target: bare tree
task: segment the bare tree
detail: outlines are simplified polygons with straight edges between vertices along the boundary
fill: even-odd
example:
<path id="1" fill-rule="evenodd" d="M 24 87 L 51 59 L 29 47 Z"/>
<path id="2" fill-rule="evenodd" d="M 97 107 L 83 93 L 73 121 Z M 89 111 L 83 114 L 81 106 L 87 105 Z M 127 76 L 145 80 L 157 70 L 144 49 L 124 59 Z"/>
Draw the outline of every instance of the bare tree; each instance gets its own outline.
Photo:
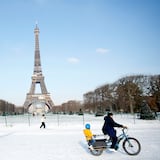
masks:
<path id="1" fill-rule="evenodd" d="M 154 108 L 155 111 L 160 111 L 160 75 L 156 75 L 158 76 L 152 76 L 151 78 L 150 85 L 150 89 L 149 93 L 152 97 L 152 101 L 151 102 L 153 103 L 150 103 L 151 108 Z"/>
<path id="2" fill-rule="evenodd" d="M 160 111 L 160 75 L 153 76 L 147 75 L 133 75 L 131 76 L 127 76 L 122 78 L 111 84 L 106 84 L 99 87 L 94 90 L 94 91 L 84 94 L 84 102 L 90 109 L 93 108 L 95 112 L 97 109 L 97 105 L 99 108 L 100 106 L 102 111 L 106 109 L 111 110 L 118 111 L 131 112 L 131 113 L 139 111 L 143 99 L 145 99 L 151 103 L 151 109 L 155 109 L 156 107 L 156 110 Z"/>
<path id="3" fill-rule="evenodd" d="M 93 112 L 91 111 L 95 112 L 95 93 L 91 91 L 89 92 L 88 92 L 84 94 L 83 93 L 84 105 L 84 109 L 89 112 Z"/>

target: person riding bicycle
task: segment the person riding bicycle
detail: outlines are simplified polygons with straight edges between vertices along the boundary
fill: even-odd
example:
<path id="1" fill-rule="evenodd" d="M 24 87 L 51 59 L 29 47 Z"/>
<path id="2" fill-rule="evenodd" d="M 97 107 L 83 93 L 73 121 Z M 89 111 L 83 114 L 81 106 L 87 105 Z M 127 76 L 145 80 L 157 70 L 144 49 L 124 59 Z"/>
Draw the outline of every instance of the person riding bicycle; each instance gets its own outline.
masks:
<path id="1" fill-rule="evenodd" d="M 115 151 L 117 149 L 116 145 L 117 141 L 116 130 L 113 128 L 116 127 L 126 128 L 128 127 L 117 123 L 113 120 L 113 113 L 109 112 L 108 112 L 107 116 L 104 117 L 104 124 L 102 128 L 102 131 L 105 136 L 107 133 L 110 137 L 112 141 L 112 146 L 111 144 L 110 150 Z"/>
<path id="2" fill-rule="evenodd" d="M 92 146 L 95 141 L 93 138 L 94 135 L 92 133 L 90 129 L 91 127 L 89 123 L 88 122 L 85 126 L 85 129 L 83 131 L 84 134 L 88 143 L 90 149 L 94 148 L 92 147 L 94 146 Z"/>

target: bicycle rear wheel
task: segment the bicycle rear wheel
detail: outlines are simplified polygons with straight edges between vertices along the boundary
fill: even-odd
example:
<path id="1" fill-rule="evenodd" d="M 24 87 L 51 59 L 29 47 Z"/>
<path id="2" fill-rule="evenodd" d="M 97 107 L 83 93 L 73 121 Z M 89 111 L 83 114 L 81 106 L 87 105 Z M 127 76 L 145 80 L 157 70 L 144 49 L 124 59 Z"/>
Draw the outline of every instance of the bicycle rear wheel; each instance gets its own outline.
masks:
<path id="1" fill-rule="evenodd" d="M 91 154 L 95 156 L 98 156 L 102 154 L 103 150 L 104 149 L 92 149 L 94 150 L 90 149 Z"/>
<path id="2" fill-rule="evenodd" d="M 128 138 L 124 140 L 123 144 L 123 148 L 127 154 L 131 155 L 135 155 L 139 154 L 140 150 L 141 152 L 141 147 L 140 143 L 137 139 L 130 137 L 128 137 Z"/>

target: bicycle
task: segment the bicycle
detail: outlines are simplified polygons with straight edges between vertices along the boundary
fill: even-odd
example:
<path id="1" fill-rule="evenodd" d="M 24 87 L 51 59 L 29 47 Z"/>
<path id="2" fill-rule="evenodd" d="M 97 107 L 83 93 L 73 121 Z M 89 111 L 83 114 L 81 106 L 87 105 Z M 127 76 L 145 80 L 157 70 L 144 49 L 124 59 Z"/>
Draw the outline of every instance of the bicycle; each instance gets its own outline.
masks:
<path id="1" fill-rule="evenodd" d="M 118 150 L 121 140 L 122 142 L 123 140 L 122 145 L 122 146 L 125 152 L 129 155 L 138 155 L 141 150 L 141 145 L 140 143 L 136 138 L 128 136 L 127 133 L 127 129 L 124 129 L 123 127 L 122 132 L 118 137 L 117 143 L 115 149 Z M 98 156 L 102 154 L 104 152 L 102 151 L 111 147 L 112 142 L 109 136 L 108 135 L 95 135 L 94 137 L 94 141 L 95 141 L 92 146 L 92 149 L 90 146 L 89 149 L 91 153 L 92 154 L 96 156 Z M 103 138 L 99 138 L 97 137 L 102 137 L 103 136 Z"/>

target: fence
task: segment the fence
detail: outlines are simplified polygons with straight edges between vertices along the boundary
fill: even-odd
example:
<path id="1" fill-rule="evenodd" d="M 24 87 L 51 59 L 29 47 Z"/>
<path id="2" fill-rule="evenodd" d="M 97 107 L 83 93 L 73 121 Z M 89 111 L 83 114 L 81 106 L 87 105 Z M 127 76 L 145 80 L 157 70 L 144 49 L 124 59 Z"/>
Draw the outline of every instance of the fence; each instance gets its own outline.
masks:
<path id="1" fill-rule="evenodd" d="M 103 124 L 104 120 L 103 116 L 96 117 L 96 116 L 92 114 L 77 115 L 73 115 L 55 114 L 46 114 L 46 124 L 49 125 L 59 126 L 78 125 L 83 125 L 83 127 L 85 123 L 92 123 L 93 120 L 95 122 L 93 123 Z M 15 126 L 18 124 L 22 124 L 28 126 L 37 125 L 41 123 L 41 116 L 34 116 L 30 114 L 26 114 L 22 115 L 12 115 L 0 116 L 0 125 L 7 126 Z M 130 123 L 135 124 L 137 123 L 139 118 L 138 119 L 137 114 L 115 114 L 114 117 L 115 119 L 119 117 L 120 121 L 125 120 L 130 121 Z M 160 113 L 157 113 L 157 117 L 156 119 L 160 121 Z"/>

